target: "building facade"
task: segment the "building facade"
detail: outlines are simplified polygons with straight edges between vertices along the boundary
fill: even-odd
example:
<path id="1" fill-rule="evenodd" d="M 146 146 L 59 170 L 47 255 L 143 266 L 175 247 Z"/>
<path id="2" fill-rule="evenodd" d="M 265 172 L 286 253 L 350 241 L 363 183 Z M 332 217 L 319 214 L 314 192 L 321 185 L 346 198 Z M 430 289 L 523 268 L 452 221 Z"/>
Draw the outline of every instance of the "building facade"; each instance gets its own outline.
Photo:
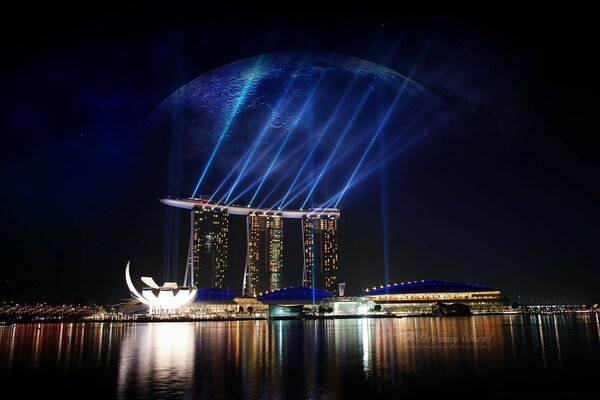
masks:
<path id="1" fill-rule="evenodd" d="M 337 274 L 339 266 L 338 237 L 337 231 L 338 225 L 338 216 L 322 213 L 315 213 L 307 215 L 302 218 L 302 224 L 304 248 L 304 262 L 303 285 L 307 287 L 323 289 L 332 292 L 337 295 L 338 290 L 337 285 Z"/>
<path id="2" fill-rule="evenodd" d="M 225 275 L 228 268 L 229 215 L 246 217 L 247 235 L 246 260 L 243 279 L 243 296 L 254 297 L 266 292 L 282 288 L 283 248 L 283 219 L 296 219 L 301 221 L 304 259 L 302 270 L 292 274 L 302 274 L 302 283 L 306 288 L 323 289 L 338 294 L 337 282 L 339 265 L 338 236 L 337 229 L 341 211 L 337 208 L 299 209 L 285 209 L 277 210 L 246 207 L 232 204 L 220 204 L 207 197 L 202 196 L 198 198 L 176 199 L 168 198 L 159 200 L 165 205 L 190 210 L 192 215 L 189 253 L 184 285 L 190 286 L 223 288 L 225 284 Z"/>
<path id="3" fill-rule="evenodd" d="M 452 304 L 456 303 L 469 306 L 473 312 L 502 308 L 508 306 L 508 301 L 499 290 L 493 289 L 486 285 L 474 283 L 440 280 L 422 280 L 410 282 L 390 284 L 365 290 L 363 296 L 380 305 L 384 311 L 399 312 L 430 312 L 437 303 Z"/>
<path id="4" fill-rule="evenodd" d="M 225 277 L 228 267 L 229 214 L 221 209 L 212 209 L 208 207 L 194 207 L 191 212 L 191 230 L 190 247 L 188 257 L 188 269 L 191 279 L 186 275 L 186 284 L 200 288 L 223 288 L 225 284 Z M 187 282 L 188 278 L 192 282 Z"/>
<path id="5" fill-rule="evenodd" d="M 248 244 L 246 269 L 244 279 L 244 295 L 255 297 L 261 293 L 281 288 L 281 272 L 283 264 L 283 228 L 281 215 L 269 215 L 252 213 L 247 216 L 247 228 Z"/>

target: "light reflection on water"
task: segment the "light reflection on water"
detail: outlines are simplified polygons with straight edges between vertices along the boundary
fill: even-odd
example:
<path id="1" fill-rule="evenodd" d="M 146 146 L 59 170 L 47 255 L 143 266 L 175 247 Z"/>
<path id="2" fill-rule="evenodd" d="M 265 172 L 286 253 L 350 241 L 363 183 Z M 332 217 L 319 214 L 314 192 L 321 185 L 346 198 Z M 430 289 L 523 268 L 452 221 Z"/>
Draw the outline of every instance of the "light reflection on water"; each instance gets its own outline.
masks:
<path id="1" fill-rule="evenodd" d="M 511 315 L 443 318 L 362 319 L 307 321 L 246 321 L 134 324 L 28 324 L 0 327 L 0 382 L 5 389 L 22 394 L 44 389 L 45 393 L 59 392 L 65 394 L 88 393 L 114 398 L 353 398 L 358 396 L 383 397 L 390 395 L 433 395 L 442 391 L 469 391 L 479 395 L 510 390 L 590 391 L 600 378 L 600 322 L 597 315 L 567 316 L 529 316 Z M 19 386 L 23 381 L 31 384 Z"/>
<path id="2" fill-rule="evenodd" d="M 128 391 L 134 390 L 139 396 L 147 398 L 153 394 L 172 389 L 171 395 L 182 396 L 186 393 L 191 393 L 191 377 L 194 371 L 195 341 L 193 325 L 185 323 L 161 323 L 143 327 L 133 325 L 124 340 L 119 357 L 119 364 L 117 388 L 119 398 L 126 398 Z"/>

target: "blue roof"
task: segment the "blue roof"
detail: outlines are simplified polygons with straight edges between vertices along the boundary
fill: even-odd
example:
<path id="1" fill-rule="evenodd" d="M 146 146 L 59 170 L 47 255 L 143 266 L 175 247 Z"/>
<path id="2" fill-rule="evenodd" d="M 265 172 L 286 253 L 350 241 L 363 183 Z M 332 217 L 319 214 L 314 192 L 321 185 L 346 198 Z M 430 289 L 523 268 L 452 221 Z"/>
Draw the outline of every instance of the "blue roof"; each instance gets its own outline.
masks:
<path id="1" fill-rule="evenodd" d="M 196 293 L 195 301 L 230 301 L 237 296 L 236 292 L 224 289 L 218 288 L 199 288 Z"/>
<path id="2" fill-rule="evenodd" d="M 419 281 L 416 281 L 404 283 L 392 284 L 386 286 L 373 289 L 367 289 L 363 294 L 368 295 L 391 294 L 425 293 L 444 292 L 463 292 L 486 291 L 494 290 L 488 286 L 480 284 L 442 280 L 423 280 Z"/>
<path id="3" fill-rule="evenodd" d="M 304 301 L 308 302 L 313 301 L 320 301 L 324 298 L 329 298 L 333 297 L 333 292 L 319 289 L 315 289 L 307 287 L 291 287 L 276 290 L 261 294 L 256 298 L 260 301 Z"/>

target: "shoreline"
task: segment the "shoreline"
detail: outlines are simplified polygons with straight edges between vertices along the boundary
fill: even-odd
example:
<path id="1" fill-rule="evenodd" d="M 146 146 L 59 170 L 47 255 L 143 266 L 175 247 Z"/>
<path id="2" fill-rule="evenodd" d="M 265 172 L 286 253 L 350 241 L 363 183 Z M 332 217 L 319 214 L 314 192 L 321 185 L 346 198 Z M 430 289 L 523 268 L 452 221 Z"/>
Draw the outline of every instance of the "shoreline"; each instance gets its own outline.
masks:
<path id="1" fill-rule="evenodd" d="M 142 317 L 134 319 L 87 319 L 83 318 L 71 320 L 65 319 L 61 320 L 55 319 L 24 319 L 8 321 L 0 321 L 0 326 L 8 326 L 20 324 L 40 324 L 63 323 L 93 323 L 157 323 L 166 322 L 170 323 L 175 322 L 215 322 L 238 321 L 271 321 L 292 320 L 296 321 L 315 320 L 334 320 L 357 319 L 390 319 L 413 318 L 421 318 L 425 317 L 446 319 L 460 317 L 458 316 L 452 316 L 436 317 L 430 314 L 416 314 L 414 315 L 343 315 L 305 316 L 301 318 L 289 317 L 282 317 L 268 318 L 267 316 L 247 317 L 226 317 L 204 318 L 185 317 L 175 318 L 164 318 Z M 459 316 L 469 318 L 481 316 L 500 315 L 561 315 L 570 316 L 599 314 L 599 311 L 583 311 L 581 312 L 549 313 L 485 313 L 475 314 L 468 316 Z"/>

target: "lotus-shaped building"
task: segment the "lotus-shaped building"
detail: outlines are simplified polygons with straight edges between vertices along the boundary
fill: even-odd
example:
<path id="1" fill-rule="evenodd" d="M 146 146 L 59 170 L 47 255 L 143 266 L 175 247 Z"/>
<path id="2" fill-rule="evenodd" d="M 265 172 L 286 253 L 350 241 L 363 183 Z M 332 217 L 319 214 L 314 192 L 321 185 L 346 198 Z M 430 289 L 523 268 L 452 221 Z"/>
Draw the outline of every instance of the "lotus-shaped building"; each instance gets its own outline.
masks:
<path id="1" fill-rule="evenodd" d="M 132 297 L 144 304 L 149 306 L 149 314 L 157 315 L 174 314 L 179 314 L 182 310 L 182 308 L 192 303 L 196 296 L 197 291 L 196 287 L 192 287 L 178 286 L 176 282 L 165 282 L 161 287 L 150 277 L 142 277 L 141 280 L 146 286 L 141 289 L 141 295 L 134 286 L 130 276 L 130 262 L 128 262 L 126 268 L 125 275 L 126 281 Z"/>

